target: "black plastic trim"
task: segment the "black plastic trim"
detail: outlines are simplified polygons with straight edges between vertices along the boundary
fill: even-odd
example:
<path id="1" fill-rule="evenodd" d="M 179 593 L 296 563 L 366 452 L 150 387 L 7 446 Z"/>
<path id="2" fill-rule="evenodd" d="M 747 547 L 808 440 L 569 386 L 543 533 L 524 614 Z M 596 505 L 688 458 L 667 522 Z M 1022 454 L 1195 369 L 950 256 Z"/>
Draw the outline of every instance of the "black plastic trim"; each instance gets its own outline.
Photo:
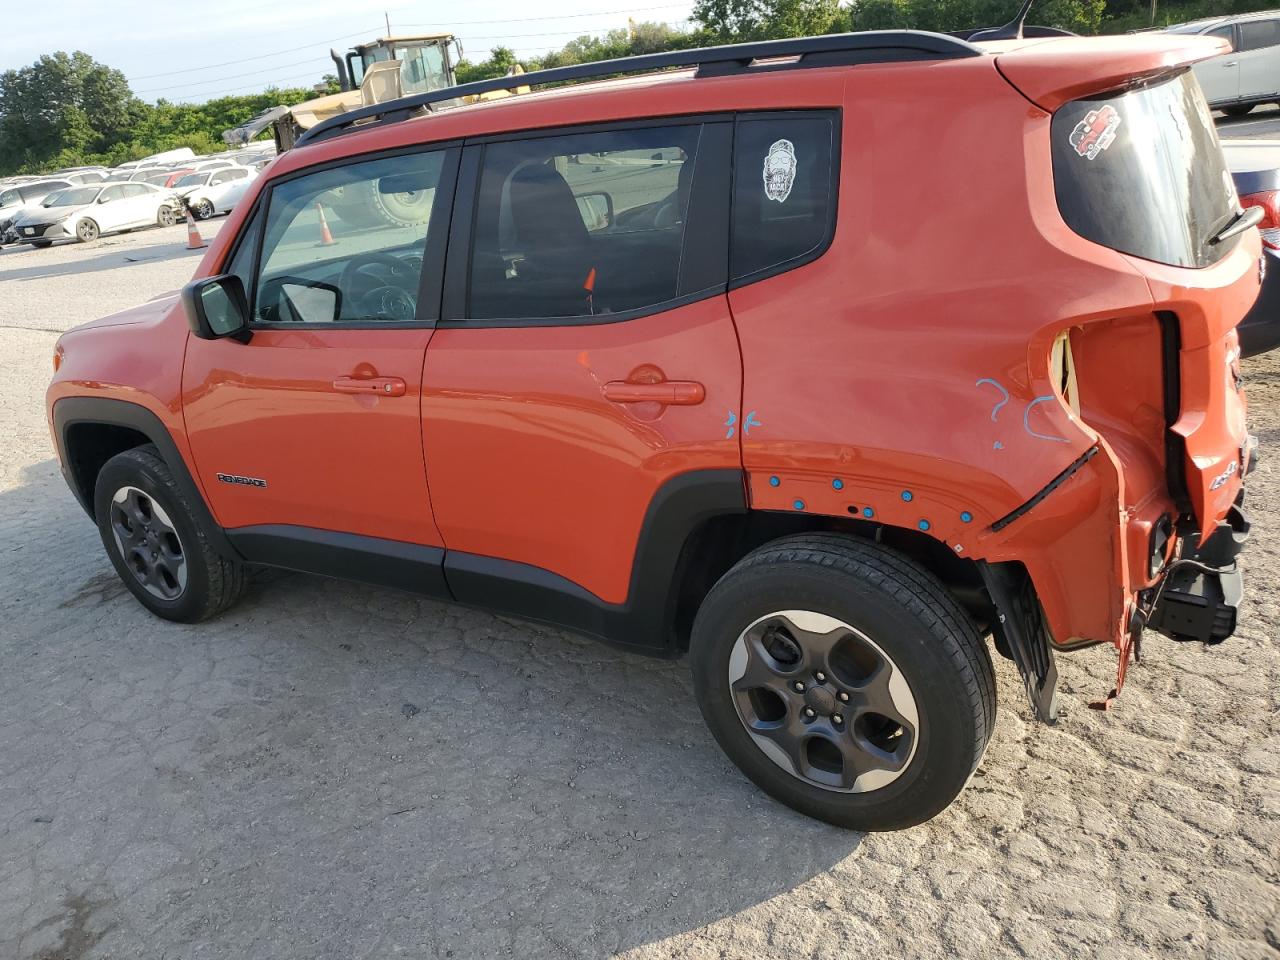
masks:
<path id="1" fill-rule="evenodd" d="M 331 577 L 390 587 L 441 599 L 451 599 L 442 568 L 444 549 L 437 547 L 293 525 L 257 525 L 226 530 L 226 535 L 246 561 Z"/>
<path id="2" fill-rule="evenodd" d="M 1074 461 L 1043 488 L 1024 503 L 1003 517 L 994 522 L 991 526 L 992 531 L 999 531 L 1024 515 L 1040 503 L 1078 471 L 1099 452 L 1099 448 L 1096 444 Z"/>
<path id="3" fill-rule="evenodd" d="M 828 59 L 809 60 L 815 55 L 844 54 L 843 63 L 874 63 L 894 59 L 958 59 L 985 55 L 980 49 L 956 37 L 923 31 L 891 30 L 827 35 L 665 52 L 573 65 L 468 83 L 356 109 L 329 119 L 302 133 L 295 146 L 373 126 L 378 122 L 399 122 L 436 103 L 489 92 L 514 90 L 519 87 L 593 79 L 676 68 L 698 67 L 701 71 L 714 64 L 737 64 L 740 71 L 759 69 L 764 72 L 832 65 Z M 766 63 L 756 67 L 753 62 L 788 57 L 798 58 L 789 64 Z M 353 128 L 361 120 L 376 121 Z"/>
<path id="4" fill-rule="evenodd" d="M 64 478 L 88 515 L 93 519 L 92 489 L 86 494 L 81 490 L 74 472 L 74 455 L 68 448 L 67 439 L 69 427 L 80 424 L 97 424 L 130 428 L 145 436 L 157 449 L 186 498 L 198 515 L 196 519 L 215 548 L 227 558 L 239 559 L 239 555 L 214 519 L 177 446 L 166 427 L 154 413 L 140 405 L 116 399 L 96 397 L 66 397 L 56 401 L 53 410 L 54 431 Z"/>
<path id="5" fill-rule="evenodd" d="M 1185 439 L 1171 428 L 1181 416 L 1181 365 L 1180 361 L 1181 335 L 1178 317 L 1174 313 L 1162 312 L 1157 314 L 1161 333 L 1163 396 L 1165 423 L 1165 464 L 1167 487 L 1179 513 L 1190 514 L 1193 510 L 1185 475 Z"/>

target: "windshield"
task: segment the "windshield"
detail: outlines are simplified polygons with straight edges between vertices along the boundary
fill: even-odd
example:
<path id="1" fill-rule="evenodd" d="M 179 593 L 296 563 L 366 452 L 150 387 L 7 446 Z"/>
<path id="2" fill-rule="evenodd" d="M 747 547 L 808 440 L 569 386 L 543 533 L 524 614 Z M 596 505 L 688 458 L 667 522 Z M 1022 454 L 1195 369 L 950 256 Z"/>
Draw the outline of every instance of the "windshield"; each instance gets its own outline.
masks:
<path id="1" fill-rule="evenodd" d="M 100 191 L 98 186 L 62 190 L 49 195 L 43 202 L 42 207 L 58 207 L 82 205 L 92 203 Z"/>
<path id="2" fill-rule="evenodd" d="M 1059 109 L 1052 122 L 1052 150 L 1057 200 L 1065 222 L 1078 234 L 1097 243 L 1145 259 L 1183 267 L 1205 267 L 1222 259 L 1238 241 L 1213 242 L 1215 237 L 1239 209 L 1234 185 L 1228 172 L 1207 105 L 1192 73 L 1186 70 L 1175 77 L 1124 92 L 1074 101 Z"/>
<path id="3" fill-rule="evenodd" d="M 202 185 L 207 182 L 210 175 L 209 173 L 196 173 L 183 176 L 173 185 L 177 188 Z"/>

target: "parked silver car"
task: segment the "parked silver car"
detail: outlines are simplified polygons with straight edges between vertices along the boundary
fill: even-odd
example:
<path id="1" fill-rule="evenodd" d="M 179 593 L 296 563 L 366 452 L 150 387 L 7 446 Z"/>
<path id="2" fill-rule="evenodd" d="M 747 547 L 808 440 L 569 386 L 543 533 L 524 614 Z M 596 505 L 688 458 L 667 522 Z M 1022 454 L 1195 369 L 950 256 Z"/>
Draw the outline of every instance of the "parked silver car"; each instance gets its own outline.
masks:
<path id="1" fill-rule="evenodd" d="M 1233 51 L 1196 64 L 1193 70 L 1212 108 L 1221 110 L 1230 116 L 1243 116 L 1259 103 L 1280 102 L 1280 9 L 1232 16 L 1216 17 L 1194 21 L 1166 28 L 1168 32 L 1201 35 L 1225 39 L 1231 44 Z"/>

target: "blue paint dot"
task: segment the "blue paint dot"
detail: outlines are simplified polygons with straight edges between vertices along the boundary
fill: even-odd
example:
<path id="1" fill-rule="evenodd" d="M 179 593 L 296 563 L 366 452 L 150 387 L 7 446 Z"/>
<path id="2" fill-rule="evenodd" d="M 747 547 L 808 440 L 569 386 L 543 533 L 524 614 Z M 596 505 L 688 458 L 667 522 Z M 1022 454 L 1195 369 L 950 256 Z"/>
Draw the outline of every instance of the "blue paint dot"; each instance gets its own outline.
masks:
<path id="1" fill-rule="evenodd" d="M 972 514 L 968 511 L 961 512 L 960 519 L 965 523 L 970 523 L 973 518 Z"/>
<path id="2" fill-rule="evenodd" d="M 802 510 L 805 508 L 805 504 L 803 500 L 798 499 L 794 501 L 793 505 L 796 510 Z"/>
<path id="3" fill-rule="evenodd" d="M 776 487 L 780 485 L 780 479 L 776 476 L 771 476 L 769 479 L 769 483 L 771 487 Z"/>
<path id="4" fill-rule="evenodd" d="M 870 518 L 874 516 L 874 510 L 870 507 L 865 507 L 862 512 L 865 518 Z"/>
<path id="5" fill-rule="evenodd" d="M 926 519 L 921 519 L 918 523 L 919 529 L 923 531 L 928 531 L 931 527 L 930 522 Z"/>
<path id="6" fill-rule="evenodd" d="M 904 490 L 901 495 L 902 501 L 909 502 L 913 500 L 913 496 L 912 492 L 908 490 Z"/>
<path id="7" fill-rule="evenodd" d="M 832 487 L 837 490 L 843 489 L 844 484 L 842 479 L 837 478 L 832 480 Z"/>

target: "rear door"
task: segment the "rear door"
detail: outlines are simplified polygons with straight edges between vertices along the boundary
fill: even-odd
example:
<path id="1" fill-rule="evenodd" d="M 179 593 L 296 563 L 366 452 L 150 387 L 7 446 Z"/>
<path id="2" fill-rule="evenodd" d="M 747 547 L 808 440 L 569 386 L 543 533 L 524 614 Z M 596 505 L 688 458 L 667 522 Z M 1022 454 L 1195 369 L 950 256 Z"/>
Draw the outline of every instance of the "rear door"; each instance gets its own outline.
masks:
<path id="1" fill-rule="evenodd" d="M 439 581 L 439 539 L 426 482 L 419 414 L 423 358 L 439 308 L 439 288 L 459 149 L 418 149 L 371 158 L 361 157 L 298 173 L 268 186 L 242 231 L 229 268 L 244 281 L 252 308 L 252 339 L 247 343 L 190 339 L 183 372 L 185 422 L 201 483 L 219 521 L 251 559 L 425 589 L 431 576 Z M 384 210 L 382 220 L 356 230 L 338 212 L 353 205 Z"/>
<path id="2" fill-rule="evenodd" d="M 633 561 L 651 503 L 674 481 L 698 470 L 740 470 L 741 359 L 726 296 L 730 122 L 699 118 L 510 137 L 467 145 L 450 249 L 443 319 L 428 349 L 424 377 L 423 432 L 436 517 L 447 547 L 446 574 L 458 600 L 502 606 L 512 591 L 496 592 L 494 582 L 531 581 L 595 603 L 621 604 L 628 600 Z"/>
<path id="3" fill-rule="evenodd" d="M 1232 46 L 1232 51 L 1194 65 L 1193 70 L 1208 102 L 1213 105 L 1230 104 L 1240 99 L 1240 69 L 1239 42 L 1235 26 L 1228 24 L 1206 32 L 1204 36 L 1227 40 Z"/>
<path id="4" fill-rule="evenodd" d="M 1240 75 L 1240 99 L 1253 100 L 1266 98 L 1280 94 L 1280 19 L 1260 19 L 1241 22 L 1238 26 L 1240 41 L 1238 52 Z"/>

